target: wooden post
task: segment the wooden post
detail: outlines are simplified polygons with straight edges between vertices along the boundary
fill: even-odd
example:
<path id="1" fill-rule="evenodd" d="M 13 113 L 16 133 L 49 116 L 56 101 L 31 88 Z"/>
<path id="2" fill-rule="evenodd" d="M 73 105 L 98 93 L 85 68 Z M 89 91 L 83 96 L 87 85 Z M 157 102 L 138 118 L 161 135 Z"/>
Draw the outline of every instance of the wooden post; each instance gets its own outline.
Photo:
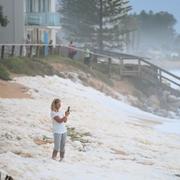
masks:
<path id="1" fill-rule="evenodd" d="M 108 58 L 108 75 L 110 79 L 111 77 L 111 69 L 112 59 L 110 58 Z"/>
<path id="2" fill-rule="evenodd" d="M 15 46 L 13 44 L 11 51 L 11 56 L 14 56 Z"/>
<path id="3" fill-rule="evenodd" d="M 39 45 L 37 45 L 36 50 L 36 55 L 38 58 L 40 54 L 39 49 L 40 49 Z"/>
<path id="4" fill-rule="evenodd" d="M 120 79 L 122 79 L 123 75 L 123 73 L 124 63 L 123 58 L 120 58 L 119 71 L 120 75 Z"/>
<path id="5" fill-rule="evenodd" d="M 40 45 L 39 50 L 39 56 L 43 56 L 44 54 L 44 50 L 43 45 Z"/>
<path id="6" fill-rule="evenodd" d="M 20 51 L 19 54 L 21 58 L 23 55 L 23 46 L 21 44 L 20 49 Z"/>
<path id="7" fill-rule="evenodd" d="M 141 59 L 138 59 L 138 74 L 139 78 L 142 78 L 141 71 Z"/>
<path id="8" fill-rule="evenodd" d="M 4 59 L 4 53 L 5 47 L 6 46 L 2 45 L 1 50 L 1 59 Z"/>
<path id="9" fill-rule="evenodd" d="M 97 55 L 95 55 L 94 53 L 93 58 L 93 63 L 96 63 L 97 65 L 98 59 Z"/>
<path id="10" fill-rule="evenodd" d="M 159 70 L 159 80 L 161 84 L 162 82 L 162 73 L 160 69 Z"/>
<path id="11" fill-rule="evenodd" d="M 60 45 L 56 47 L 58 47 L 58 55 L 61 56 L 61 46 Z"/>
<path id="12" fill-rule="evenodd" d="M 55 47 L 52 45 L 51 55 L 56 55 L 57 49 L 55 45 Z"/>
<path id="13" fill-rule="evenodd" d="M 158 69 L 155 65 L 154 67 L 155 77 L 156 80 L 158 80 Z"/>
<path id="14" fill-rule="evenodd" d="M 33 46 L 31 44 L 30 49 L 29 57 L 31 58 L 32 56 L 32 50 Z"/>
<path id="15" fill-rule="evenodd" d="M 43 46 L 43 54 L 44 58 L 46 56 L 45 49 L 46 51 L 46 46 L 44 44 Z"/>
<path id="16" fill-rule="evenodd" d="M 52 55 L 53 47 L 52 45 L 48 45 L 48 55 Z"/>

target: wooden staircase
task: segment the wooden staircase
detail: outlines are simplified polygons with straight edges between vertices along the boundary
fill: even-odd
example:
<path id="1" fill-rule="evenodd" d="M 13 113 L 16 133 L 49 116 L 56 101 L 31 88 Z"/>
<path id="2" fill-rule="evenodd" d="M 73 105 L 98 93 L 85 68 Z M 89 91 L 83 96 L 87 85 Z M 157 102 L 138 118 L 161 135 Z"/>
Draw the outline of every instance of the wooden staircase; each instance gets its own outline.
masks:
<path id="1" fill-rule="evenodd" d="M 113 74 L 112 67 L 115 66 L 119 68 L 119 73 L 120 77 L 138 77 L 139 79 L 146 80 L 150 81 L 160 87 L 164 87 L 176 92 L 176 94 L 180 94 L 180 77 L 177 76 L 158 66 L 148 61 L 151 60 L 148 58 L 131 55 L 127 54 L 114 52 L 110 51 L 99 51 L 97 50 L 93 53 L 97 55 L 97 57 L 102 57 L 102 53 L 105 59 L 105 56 L 107 60 L 106 63 L 108 64 L 109 68 L 109 76 L 113 77 L 112 76 Z"/>

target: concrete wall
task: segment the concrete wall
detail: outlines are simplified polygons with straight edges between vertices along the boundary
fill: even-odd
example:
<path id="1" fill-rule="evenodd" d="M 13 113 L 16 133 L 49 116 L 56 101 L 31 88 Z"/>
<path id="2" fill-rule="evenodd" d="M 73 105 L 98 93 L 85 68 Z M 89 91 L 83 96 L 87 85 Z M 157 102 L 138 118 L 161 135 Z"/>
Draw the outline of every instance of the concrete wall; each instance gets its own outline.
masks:
<path id="1" fill-rule="evenodd" d="M 8 17 L 9 22 L 7 26 L 5 27 L 1 27 L 0 25 L 0 44 L 9 43 L 23 43 L 24 41 L 24 27 L 25 29 L 24 22 L 24 0 L 0 0 L 0 5 L 3 6 L 3 14 Z"/>

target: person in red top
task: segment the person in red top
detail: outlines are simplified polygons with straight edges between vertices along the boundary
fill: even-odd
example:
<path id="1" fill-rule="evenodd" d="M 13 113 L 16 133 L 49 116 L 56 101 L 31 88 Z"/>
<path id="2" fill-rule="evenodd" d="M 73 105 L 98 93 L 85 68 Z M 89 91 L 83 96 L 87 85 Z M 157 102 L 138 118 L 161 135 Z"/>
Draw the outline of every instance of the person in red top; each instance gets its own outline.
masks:
<path id="1" fill-rule="evenodd" d="M 68 57 L 72 59 L 73 59 L 77 52 L 74 48 L 75 48 L 74 43 L 73 45 L 73 41 L 71 41 L 68 47 Z"/>

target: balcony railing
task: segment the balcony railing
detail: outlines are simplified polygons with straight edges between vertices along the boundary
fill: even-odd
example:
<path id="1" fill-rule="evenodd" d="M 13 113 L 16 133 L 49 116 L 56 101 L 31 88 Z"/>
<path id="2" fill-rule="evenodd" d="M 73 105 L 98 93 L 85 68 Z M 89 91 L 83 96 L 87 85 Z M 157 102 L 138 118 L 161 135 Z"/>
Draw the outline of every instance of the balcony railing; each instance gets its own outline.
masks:
<path id="1" fill-rule="evenodd" d="M 60 26 L 60 17 L 59 13 L 54 12 L 51 12 L 47 13 L 26 13 L 25 18 L 25 25 L 31 25 L 46 26 Z"/>

